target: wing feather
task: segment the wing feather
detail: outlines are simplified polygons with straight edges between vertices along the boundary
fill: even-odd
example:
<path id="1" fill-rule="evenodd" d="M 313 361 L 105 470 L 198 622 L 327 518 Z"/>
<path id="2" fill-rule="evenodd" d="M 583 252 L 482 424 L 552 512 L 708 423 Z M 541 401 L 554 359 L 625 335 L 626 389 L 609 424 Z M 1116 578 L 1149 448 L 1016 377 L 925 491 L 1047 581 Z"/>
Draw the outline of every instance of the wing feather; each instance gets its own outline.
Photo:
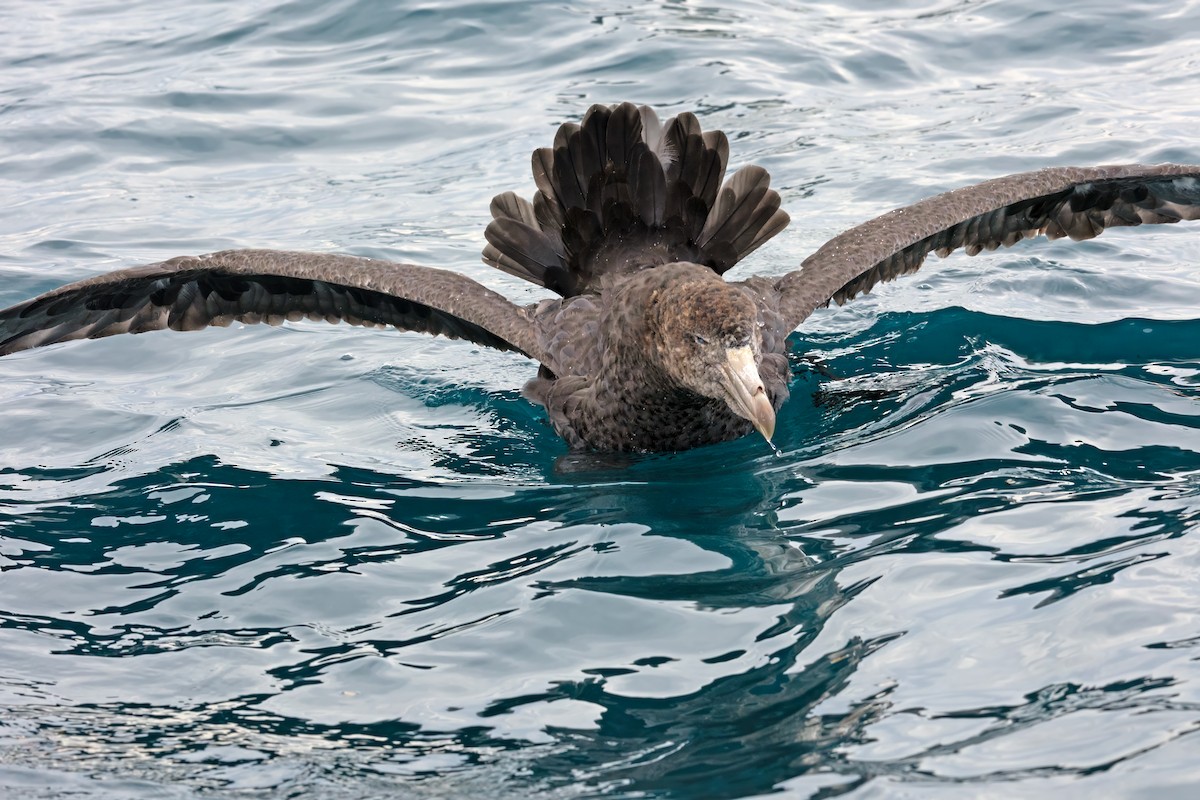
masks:
<path id="1" fill-rule="evenodd" d="M 883 282 L 918 270 L 930 251 L 944 257 L 961 246 L 970 256 L 1044 233 L 1050 239 L 1068 236 L 1076 240 L 1094 237 L 1107 228 L 1200 219 L 1200 166 L 1164 164 L 1154 166 L 1128 165 L 1087 168 L 1054 168 L 1012 175 L 948 192 L 883 215 L 834 237 L 804 261 L 799 269 L 784 276 L 777 282 L 786 316 L 795 327 L 817 308 L 832 301 L 841 304 Z"/>
<path id="2" fill-rule="evenodd" d="M 259 250 L 240 250 L 171 259 L 165 262 L 109 273 L 74 283 L 0 311 L 0 355 L 63 341 L 166 329 L 185 331 L 239 322 L 276 324 L 304 318 L 371 326 L 386 326 L 462 339 L 493 348 L 515 351 L 542 360 L 536 328 L 528 312 L 464 275 L 437 269 L 341 255 Z"/>

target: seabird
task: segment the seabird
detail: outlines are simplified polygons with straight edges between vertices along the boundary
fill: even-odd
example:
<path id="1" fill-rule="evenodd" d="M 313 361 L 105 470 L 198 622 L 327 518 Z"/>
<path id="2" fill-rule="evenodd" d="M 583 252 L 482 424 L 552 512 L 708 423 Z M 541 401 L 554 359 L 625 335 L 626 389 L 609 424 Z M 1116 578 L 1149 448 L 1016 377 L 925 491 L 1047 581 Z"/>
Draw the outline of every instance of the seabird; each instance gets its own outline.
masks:
<path id="1" fill-rule="evenodd" d="M 850 300 L 879 283 L 917 270 L 931 251 L 943 256 L 962 247 L 970 256 L 1031 237 L 1088 239 L 1109 227 L 1200 220 L 1200 166 L 1170 164 L 1041 169 L 960 188 L 885 214 L 832 238 L 791 273 L 727 282 L 722 274 L 785 227 L 789 220 L 764 168 L 748 165 L 725 180 L 729 143 L 722 131 L 702 131 L 695 115 L 684 112 L 662 123 L 648 106 L 592 106 L 580 124 L 562 124 L 551 147 L 533 152 L 533 175 L 537 188 L 532 203 L 509 191 L 493 199 L 483 258 L 487 264 L 552 291 L 557 297 L 522 307 L 461 274 L 433 268 L 343 255 L 263 250 L 225 251 L 112 272 L 58 288 L 0 312 L 0 355 L 73 339 L 165 329 L 185 331 L 234 322 L 277 324 L 305 318 L 438 334 L 524 355 L 541 363 L 524 394 L 545 408 L 552 426 L 573 448 L 612 451 L 675 451 L 733 439 L 756 430 L 770 441 L 778 409 L 789 396 L 785 337 L 819 307 Z"/>

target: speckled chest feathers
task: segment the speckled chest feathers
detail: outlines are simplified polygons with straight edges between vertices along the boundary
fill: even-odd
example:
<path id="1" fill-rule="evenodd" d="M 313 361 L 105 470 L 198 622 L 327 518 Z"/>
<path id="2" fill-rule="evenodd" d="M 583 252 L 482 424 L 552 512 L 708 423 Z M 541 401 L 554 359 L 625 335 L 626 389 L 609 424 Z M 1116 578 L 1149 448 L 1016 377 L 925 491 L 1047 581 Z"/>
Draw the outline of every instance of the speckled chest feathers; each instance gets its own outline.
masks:
<path id="1" fill-rule="evenodd" d="M 557 302 L 542 313 L 555 313 L 558 330 L 566 327 L 578 333 L 570 342 L 573 358 L 562 374 L 549 367 L 527 385 L 527 395 L 546 407 L 555 430 L 573 446 L 622 451 L 676 450 L 740 437 L 754 430 L 755 424 L 738 410 L 731 398 L 730 352 L 743 355 L 748 393 L 759 390 L 774 410 L 787 398 L 787 365 L 776 313 L 759 299 L 752 286 L 727 283 L 709 268 L 681 262 L 633 275 L 600 296 Z"/>

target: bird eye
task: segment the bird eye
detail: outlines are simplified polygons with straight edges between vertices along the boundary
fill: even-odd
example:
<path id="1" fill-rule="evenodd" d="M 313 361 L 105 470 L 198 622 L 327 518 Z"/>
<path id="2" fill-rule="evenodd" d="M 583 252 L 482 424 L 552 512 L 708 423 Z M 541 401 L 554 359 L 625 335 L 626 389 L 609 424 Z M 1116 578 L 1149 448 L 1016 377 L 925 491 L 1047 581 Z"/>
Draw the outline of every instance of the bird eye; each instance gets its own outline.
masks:
<path id="1" fill-rule="evenodd" d="M 692 334 L 693 341 L 699 345 L 707 345 L 708 341 L 705 337 L 699 334 Z"/>

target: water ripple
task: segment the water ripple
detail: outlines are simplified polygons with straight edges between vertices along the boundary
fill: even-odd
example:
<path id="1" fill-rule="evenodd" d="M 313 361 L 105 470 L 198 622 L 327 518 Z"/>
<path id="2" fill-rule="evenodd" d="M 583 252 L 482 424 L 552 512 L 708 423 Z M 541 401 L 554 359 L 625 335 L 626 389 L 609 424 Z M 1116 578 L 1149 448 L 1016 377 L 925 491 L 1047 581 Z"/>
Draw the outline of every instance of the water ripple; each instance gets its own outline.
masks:
<path id="1" fill-rule="evenodd" d="M 1196 576 L 1200 571 L 1200 335 L 1196 232 L 1123 230 L 1086 244 L 1031 242 L 989 257 L 933 259 L 920 274 L 813 317 L 792 339 L 793 399 L 780 413 L 776 454 L 750 439 L 685 454 L 629 458 L 572 456 L 519 389 L 535 370 L 520 357 L 412 335 L 308 325 L 113 339 L 22 353 L 0 360 L 0 794 L 27 797 L 610 797 L 1179 795 L 1200 782 L 1194 752 L 1200 717 Z M 491 194 L 531 188 L 527 154 L 592 102 L 644 101 L 669 114 L 689 110 L 730 134 L 734 163 L 769 167 L 794 225 L 736 273 L 787 271 L 830 235 L 886 208 L 970 181 L 1058 163 L 1194 161 L 1199 14 L 1196 3 L 1090 4 L 1085 8 L 953 0 L 802 4 L 376 2 L 196 3 L 177 8 L 65 1 L 1 10 L 0 91 L 0 306 L 101 271 L 184 253 L 254 245 L 346 252 L 454 267 L 523 302 L 538 292 L 478 263 Z"/>

